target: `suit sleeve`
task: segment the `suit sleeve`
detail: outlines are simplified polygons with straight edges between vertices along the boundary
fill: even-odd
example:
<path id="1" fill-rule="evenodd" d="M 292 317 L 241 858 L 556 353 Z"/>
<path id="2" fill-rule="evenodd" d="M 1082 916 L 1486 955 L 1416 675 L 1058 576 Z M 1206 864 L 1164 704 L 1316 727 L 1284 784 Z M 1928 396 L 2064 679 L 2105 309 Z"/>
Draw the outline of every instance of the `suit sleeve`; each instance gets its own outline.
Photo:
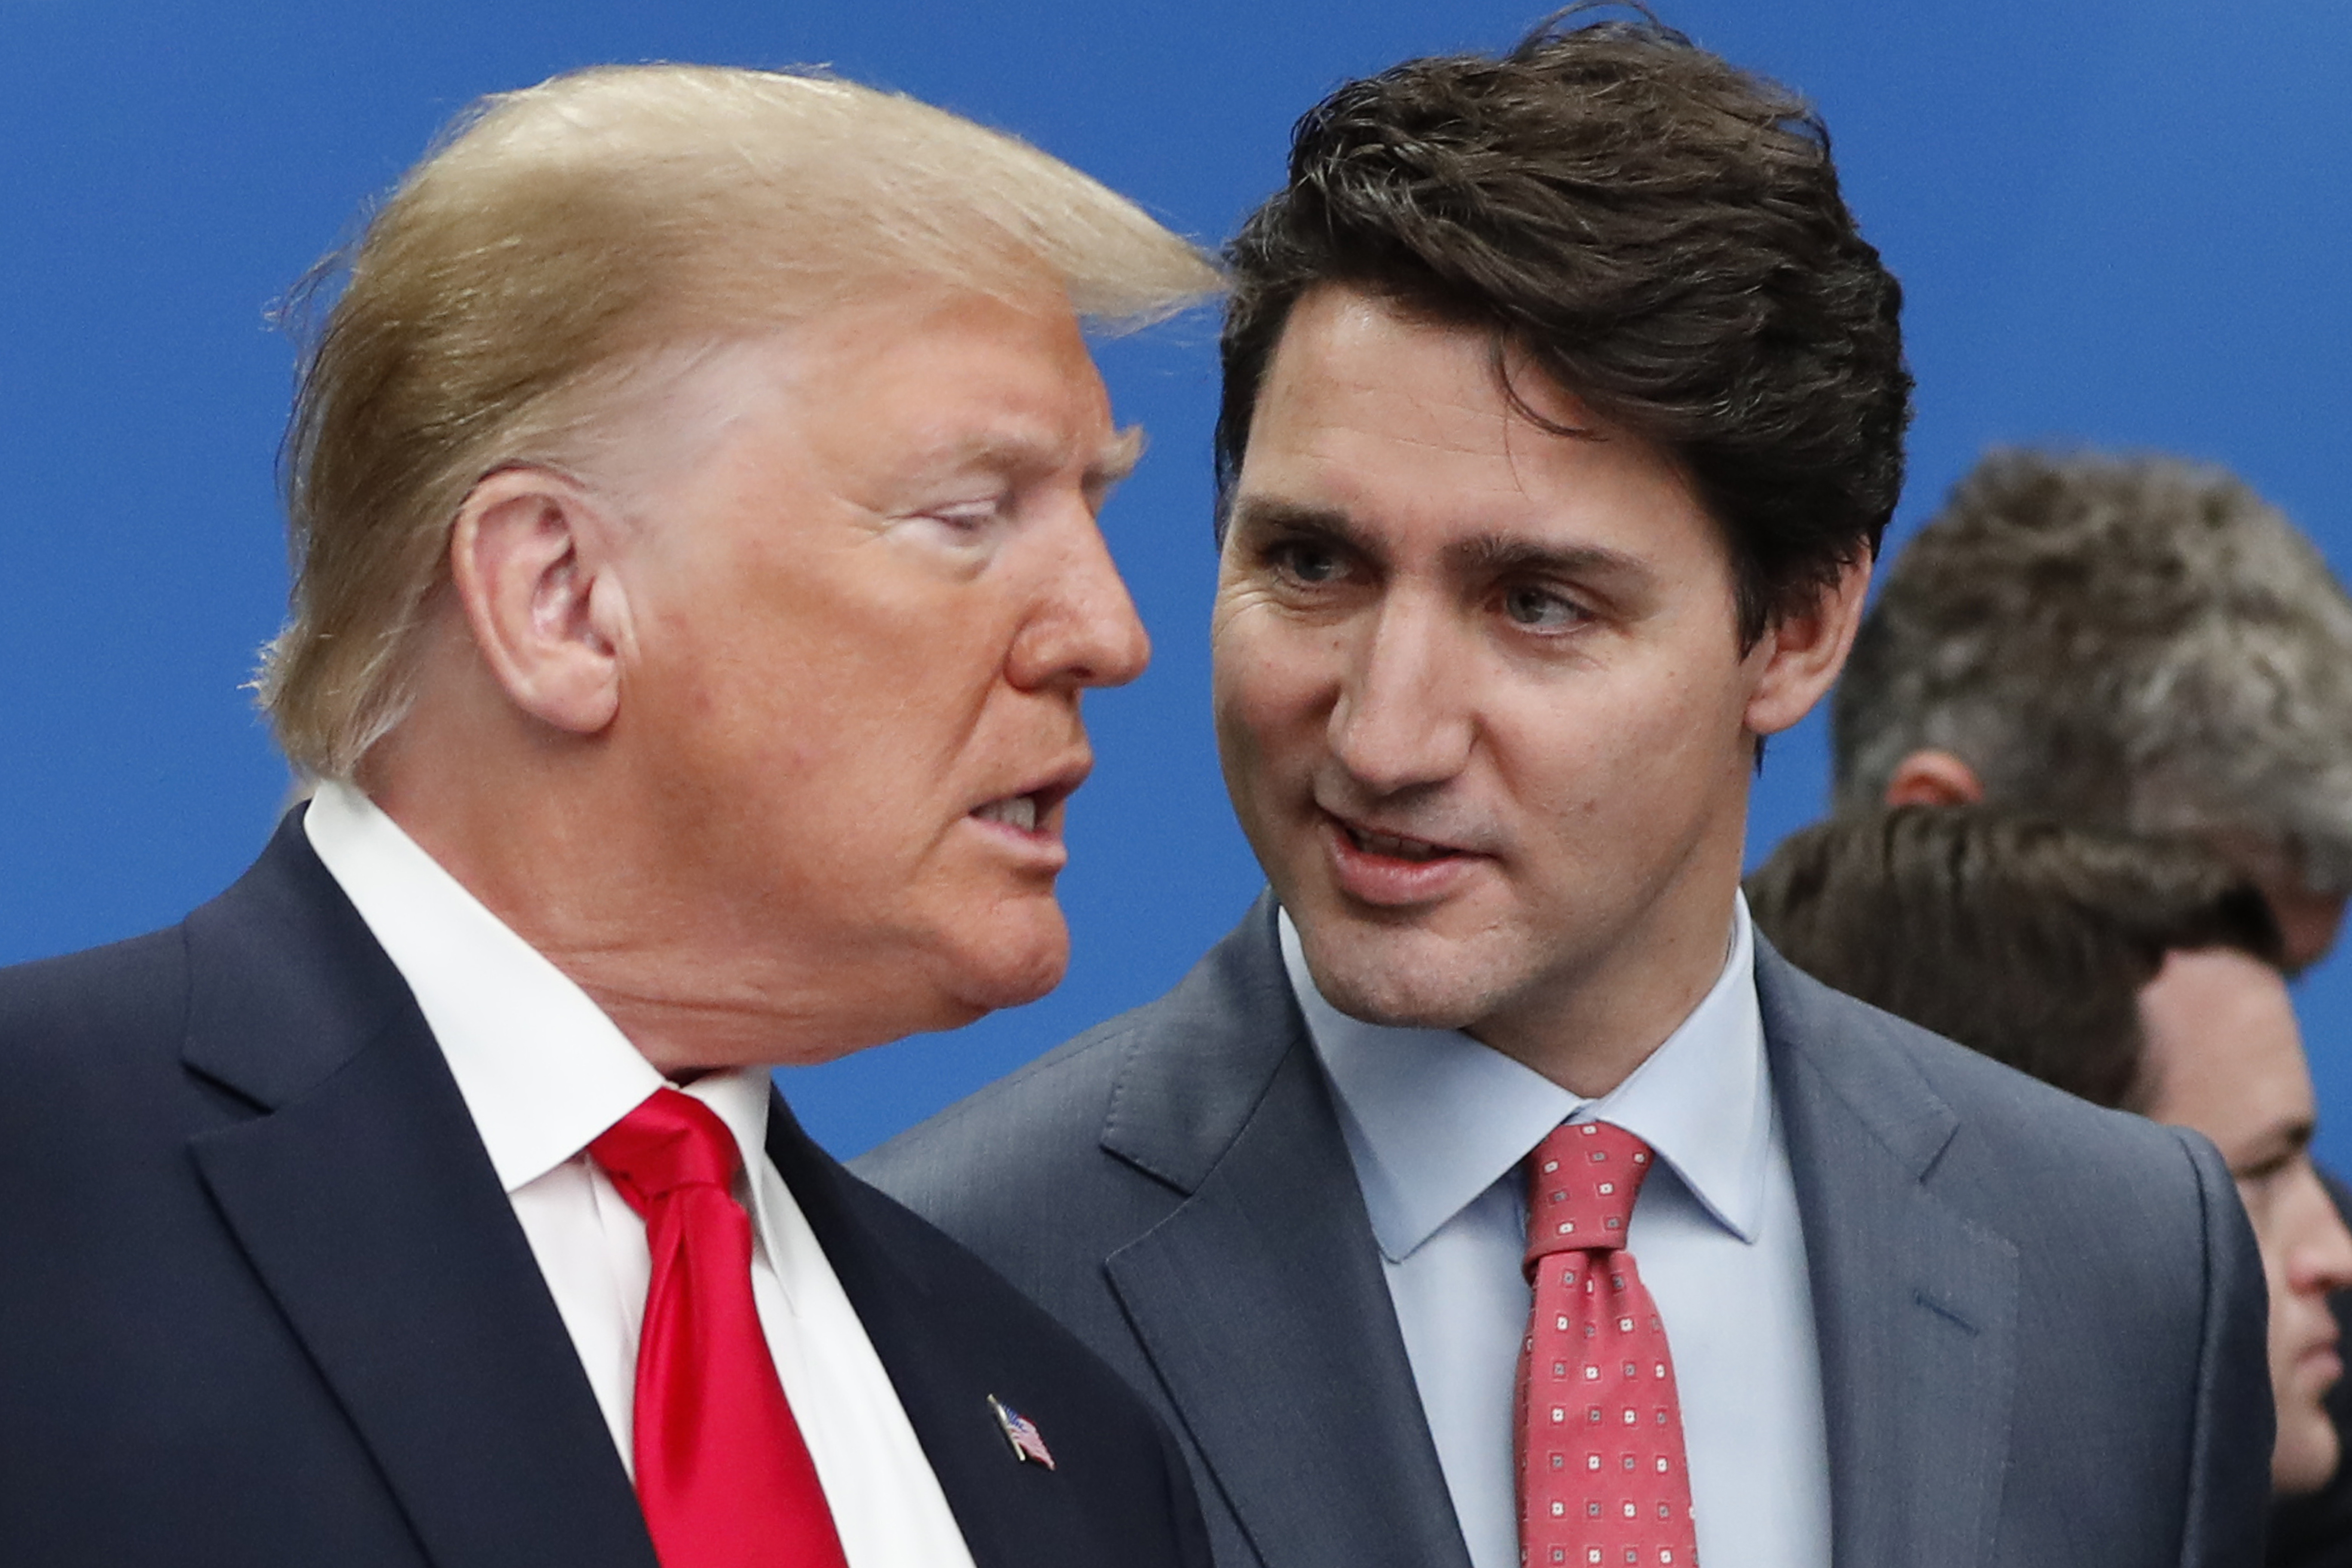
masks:
<path id="1" fill-rule="evenodd" d="M 2267 1353 L 2267 1298 L 2255 1239 L 2227 1170 L 2212 1145 L 2197 1133 L 2176 1130 L 2197 1177 L 2204 1224 L 2204 1314 L 2180 1561 L 2183 1568 L 2241 1568 L 2262 1562 L 2274 1428 Z"/>

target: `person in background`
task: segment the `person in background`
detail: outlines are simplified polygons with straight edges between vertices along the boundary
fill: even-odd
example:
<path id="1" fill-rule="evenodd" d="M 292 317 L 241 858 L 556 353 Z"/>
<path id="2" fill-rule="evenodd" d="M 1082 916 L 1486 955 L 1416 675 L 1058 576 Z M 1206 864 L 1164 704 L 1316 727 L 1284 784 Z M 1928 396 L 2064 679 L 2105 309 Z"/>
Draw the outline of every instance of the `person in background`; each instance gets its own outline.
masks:
<path id="1" fill-rule="evenodd" d="M 1556 1568 L 1559 1565 L 1933 1568 L 2238 1568 L 2258 1550 L 2272 1436 L 2257 1253 L 2221 1161 L 2192 1135 L 2105 1113 L 1819 986 L 1754 941 L 1738 885 L 1758 750 L 1827 694 L 1860 618 L 1874 552 L 1900 489 L 1908 397 L 1896 283 L 1844 202 L 1823 127 L 1799 100 L 1656 25 L 1573 9 L 1501 55 L 1423 58 L 1338 88 L 1297 123 L 1287 179 L 1228 247 L 1212 699 L 1228 793 L 1271 889 L 1182 983 L 868 1155 L 856 1167 L 995 1263 L 1154 1396 L 1191 1448 L 1223 1568 Z"/>
<path id="2" fill-rule="evenodd" d="M 2203 1133 L 2222 1152 L 2254 1228 L 2270 1297 L 2270 1363 L 2277 1415 L 2272 1485 L 2281 1498 L 2316 1492 L 2339 1469 L 2341 1447 L 2324 1399 L 2341 1376 L 2339 1333 L 2326 1297 L 2352 1284 L 2352 1237 L 2320 1183 L 2308 1152 L 2316 1121 L 2310 1079 L 2282 973 L 2281 936 L 2260 888 L 2198 840 L 2126 837 L 1977 808 L 1910 807 L 1837 817 L 1792 836 L 1746 882 L 1755 923 L 1784 957 L 1819 980 L 2094 1102 Z"/>
<path id="3" fill-rule="evenodd" d="M 2225 470 L 2168 457 L 2012 449 L 1990 452 L 1888 567 L 1831 703 L 1836 809 L 1864 813 L 1889 805 L 1978 802 L 2121 833 L 2188 833 L 2206 841 L 2262 889 L 2279 927 L 2290 975 L 2320 960 L 2334 944 L 2352 884 L 2352 601 L 2313 544 L 2281 512 Z M 2278 1505 L 2269 1530 L 2271 1568 L 2352 1568 L 2352 1467 L 2320 1492 Z M 2338 1433 L 2352 1432 L 2352 1380 L 2330 1395 Z M 2342 1215 L 2352 1215 L 2352 1188 L 2324 1168 L 2318 1173 Z M 2333 1302 L 2340 1329 L 2352 1337 L 2352 1292 Z"/>
<path id="4" fill-rule="evenodd" d="M 769 1073 L 1031 999 L 1063 973 L 1063 803 L 1088 772 L 1081 695 L 1137 675 L 1148 645 L 1095 521 L 1139 443 L 1115 426 L 1081 324 L 1160 315 L 1214 289 L 1209 262 L 1121 197 L 1027 146 L 913 100 L 818 76 L 671 66 L 588 69 L 475 106 L 372 218 L 305 363 L 290 440 L 294 605 L 260 682 L 278 739 L 318 786 L 236 884 L 169 931 L 0 973 L 0 1557 L 45 1568 L 1202 1568 L 1206 1539 L 1182 1460 L 1151 1414 L 1098 1360 L 962 1249 L 835 1163 L 797 1128 Z"/>
<path id="5" fill-rule="evenodd" d="M 2169 458 L 2011 449 L 1989 453 L 1887 567 L 1832 702 L 1835 808 L 1850 812 L 1888 805 L 1989 802 L 2011 810 L 2127 833 L 2188 833 L 2205 838 L 2263 889 L 2279 924 L 2290 972 L 2312 964 L 2332 946 L 2352 887 L 2352 603 L 2308 538 L 2227 471 Z"/>

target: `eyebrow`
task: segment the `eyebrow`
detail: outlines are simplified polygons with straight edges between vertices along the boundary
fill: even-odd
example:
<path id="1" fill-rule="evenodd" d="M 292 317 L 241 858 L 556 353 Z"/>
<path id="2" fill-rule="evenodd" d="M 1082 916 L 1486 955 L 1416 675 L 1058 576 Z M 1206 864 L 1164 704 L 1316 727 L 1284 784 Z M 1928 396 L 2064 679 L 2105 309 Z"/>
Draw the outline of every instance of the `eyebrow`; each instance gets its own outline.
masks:
<path id="1" fill-rule="evenodd" d="M 2231 1173 L 2234 1176 L 2286 1163 L 2307 1149 L 2315 1134 L 2315 1121 L 2305 1119 L 2273 1130 L 2259 1146 L 2253 1155 L 2231 1164 Z"/>
<path id="2" fill-rule="evenodd" d="M 1275 499 L 1244 497 L 1234 502 L 1228 531 L 1267 531 L 1279 530 L 1323 535 L 1360 553 L 1372 555 L 1379 553 L 1367 534 L 1354 524 L 1343 510 Z"/>
<path id="3" fill-rule="evenodd" d="M 1583 581 L 1645 585 L 1655 576 L 1654 568 L 1635 556 L 1602 546 L 1552 544 L 1511 534 L 1488 532 L 1453 542 L 1441 553 L 1447 569 L 1463 575 L 1546 574 Z M 1322 535 L 1360 554 L 1376 557 L 1382 553 L 1369 534 L 1341 510 L 1265 498 L 1244 498 L 1235 504 L 1233 527 L 1251 531 L 1287 530 Z"/>
<path id="4" fill-rule="evenodd" d="M 1122 482 L 1133 473 L 1148 446 L 1148 437 L 1141 425 L 1131 425 L 1118 431 L 1088 465 L 1084 475 L 1084 482 L 1090 490 L 1106 491 Z"/>
<path id="5" fill-rule="evenodd" d="M 1511 535 L 1482 534 L 1447 545 L 1442 553 L 1449 566 L 1465 574 L 1547 574 L 1582 580 L 1594 579 L 1646 582 L 1653 574 L 1652 567 L 1633 556 L 1606 547 L 1589 545 L 1554 545 Z"/>
<path id="6" fill-rule="evenodd" d="M 1069 459 L 1067 445 L 1015 432 L 997 431 L 971 435 L 942 449 L 923 470 L 940 477 L 974 471 L 1017 477 L 1062 468 Z M 1106 441 L 1087 462 L 1080 479 L 1087 489 L 1099 494 L 1110 490 L 1132 473 L 1143 452 L 1147 439 L 1141 426 L 1129 426 Z"/>

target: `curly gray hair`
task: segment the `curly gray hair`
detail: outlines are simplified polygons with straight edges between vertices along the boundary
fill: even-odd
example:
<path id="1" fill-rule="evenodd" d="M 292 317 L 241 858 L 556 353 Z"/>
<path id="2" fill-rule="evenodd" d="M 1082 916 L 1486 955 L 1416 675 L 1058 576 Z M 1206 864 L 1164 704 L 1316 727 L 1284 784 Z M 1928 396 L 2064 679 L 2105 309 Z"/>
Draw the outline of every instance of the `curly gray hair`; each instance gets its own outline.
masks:
<path id="1" fill-rule="evenodd" d="M 2174 458 L 1997 450 L 1986 456 L 1891 567 L 1832 701 L 1832 732 L 1840 809 L 1876 806 L 1903 758 L 1925 748 L 1950 752 L 1975 771 L 1990 801 L 2119 830 L 2243 835 L 2282 852 L 2314 892 L 2352 891 L 2352 603 L 2309 540 L 2233 475 Z"/>

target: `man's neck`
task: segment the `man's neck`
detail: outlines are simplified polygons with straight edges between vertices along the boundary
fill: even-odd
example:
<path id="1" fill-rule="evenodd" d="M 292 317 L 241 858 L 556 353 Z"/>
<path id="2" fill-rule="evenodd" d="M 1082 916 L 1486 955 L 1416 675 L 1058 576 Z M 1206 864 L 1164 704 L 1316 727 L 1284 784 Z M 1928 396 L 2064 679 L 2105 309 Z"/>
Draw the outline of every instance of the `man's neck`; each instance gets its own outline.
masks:
<path id="1" fill-rule="evenodd" d="M 1465 1032 L 1587 1100 L 1613 1090 L 1646 1061 L 1692 1014 L 1721 978 L 1732 947 L 1738 895 L 1736 879 L 1727 887 L 1711 885 L 1651 909 L 1649 920 L 1620 931 L 1606 950 L 1466 1028 Z"/>
<path id="2" fill-rule="evenodd" d="M 367 792 L 381 810 L 475 899 L 583 990 L 656 1068 L 680 1083 L 710 1070 L 821 1061 L 878 1040 L 871 1021 L 823 1005 L 848 994 L 834 975 L 799 973 L 792 942 L 731 942 L 690 888 L 679 887 L 658 855 L 628 837 L 626 812 L 604 812 L 557 781 L 530 781 L 496 791 L 418 782 L 419 773 L 371 777 Z"/>

